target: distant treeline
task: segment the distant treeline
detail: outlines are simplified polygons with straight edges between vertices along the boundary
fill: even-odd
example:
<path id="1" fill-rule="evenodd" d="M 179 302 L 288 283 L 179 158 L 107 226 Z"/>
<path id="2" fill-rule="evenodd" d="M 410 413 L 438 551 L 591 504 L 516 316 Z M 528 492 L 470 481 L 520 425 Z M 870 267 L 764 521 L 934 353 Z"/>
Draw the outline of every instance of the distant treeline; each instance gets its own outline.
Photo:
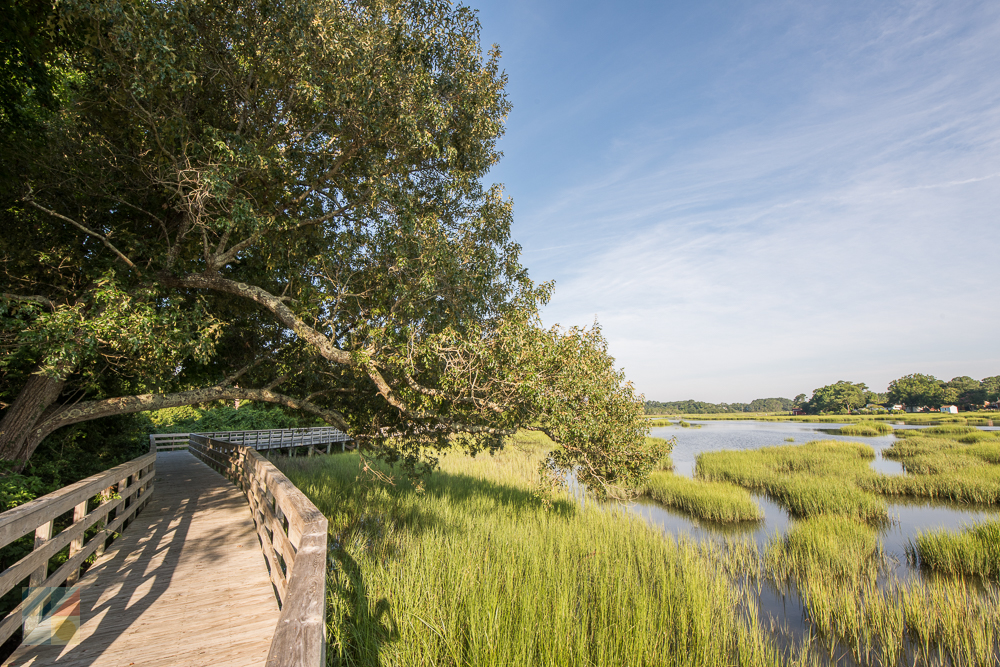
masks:
<path id="1" fill-rule="evenodd" d="M 645 412 L 652 415 L 663 414 L 709 414 L 743 412 L 786 412 L 792 410 L 795 405 L 792 399 L 777 397 L 779 398 L 763 398 L 755 399 L 749 403 L 725 403 L 715 404 L 699 401 L 691 400 L 667 402 L 651 401 L 645 401 Z"/>
<path id="2" fill-rule="evenodd" d="M 668 402 L 645 401 L 645 412 L 650 415 L 673 414 L 706 414 L 752 412 L 787 412 L 797 408 L 809 414 L 847 414 L 857 412 L 873 412 L 903 409 L 938 409 L 942 406 L 953 405 L 965 410 L 997 409 L 1000 405 L 1000 375 L 977 380 L 968 376 L 955 377 L 948 381 L 941 380 L 932 375 L 912 373 L 891 381 L 885 393 L 872 392 L 865 383 L 842 380 L 813 390 L 811 399 L 803 393 L 793 399 L 781 398 L 756 399 L 748 403 L 725 403 L 715 404 L 692 400 Z"/>

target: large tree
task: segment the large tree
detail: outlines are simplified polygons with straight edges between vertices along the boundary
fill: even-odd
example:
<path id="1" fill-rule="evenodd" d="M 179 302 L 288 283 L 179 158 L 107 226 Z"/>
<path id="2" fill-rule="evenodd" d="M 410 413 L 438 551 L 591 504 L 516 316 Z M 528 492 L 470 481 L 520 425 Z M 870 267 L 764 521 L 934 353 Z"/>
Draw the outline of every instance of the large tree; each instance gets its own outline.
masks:
<path id="1" fill-rule="evenodd" d="M 815 389 L 811 398 L 805 406 L 808 413 L 817 414 L 824 412 L 848 412 L 866 405 L 873 397 L 865 383 L 856 383 L 841 380 L 835 383 Z"/>
<path id="2" fill-rule="evenodd" d="M 0 457 L 25 460 L 44 435 L 66 424 L 110 414 L 226 398 L 267 401 L 318 414 L 390 460 L 434 461 L 429 452 L 459 443 L 472 449 L 494 449 L 517 427 L 542 428 L 562 445 L 556 459 L 594 487 L 629 484 L 645 473 L 661 453 L 643 445 L 642 406 L 608 355 L 598 328 L 542 329 L 537 312 L 551 286 L 533 284 L 518 260 L 519 248 L 510 237 L 511 207 L 498 186 L 484 186 L 509 107 L 495 49 L 483 58 L 475 12 L 435 0 L 351 2 L 336 1 L 155 3 L 146 1 L 68 0 L 59 6 L 83 45 L 68 54 L 72 96 L 48 124 L 44 149 L 25 156 L 20 190 L 5 202 L 0 232 L 5 385 L 15 387 L 0 422 Z"/>
<path id="3" fill-rule="evenodd" d="M 888 387 L 888 397 L 891 402 L 903 404 L 908 407 L 921 407 L 940 406 L 945 396 L 945 383 L 932 375 L 913 373 L 891 381 Z"/>

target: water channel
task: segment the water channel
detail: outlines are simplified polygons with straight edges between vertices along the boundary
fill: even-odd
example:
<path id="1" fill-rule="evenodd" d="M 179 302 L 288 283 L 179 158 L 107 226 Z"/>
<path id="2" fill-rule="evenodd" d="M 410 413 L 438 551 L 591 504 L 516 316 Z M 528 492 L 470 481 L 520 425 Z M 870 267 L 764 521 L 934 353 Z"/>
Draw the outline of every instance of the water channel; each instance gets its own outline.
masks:
<path id="1" fill-rule="evenodd" d="M 698 454 L 723 450 L 750 450 L 768 446 L 800 444 L 819 439 L 828 439 L 861 442 L 871 445 L 877 454 L 871 468 L 884 474 L 905 474 L 900 462 L 883 458 L 882 452 L 896 441 L 895 435 L 871 437 L 847 436 L 832 433 L 845 424 L 786 422 L 722 421 L 691 422 L 692 427 L 686 428 L 676 426 L 651 428 L 650 436 L 677 439 L 671 455 L 675 474 L 693 478 Z M 886 558 L 899 564 L 901 576 L 908 576 L 905 552 L 907 543 L 919 532 L 944 528 L 956 529 L 997 515 L 997 508 L 922 501 L 896 501 L 889 503 L 890 521 L 881 528 L 881 536 Z M 630 504 L 630 510 L 666 532 L 679 537 L 685 535 L 695 540 L 731 536 L 748 536 L 762 545 L 777 533 L 784 533 L 791 520 L 787 511 L 761 494 L 754 497 L 764 512 L 764 520 L 741 525 L 719 524 L 694 519 L 683 513 L 666 508 L 648 499 Z M 894 424 L 894 428 L 921 428 Z"/>
<path id="2" fill-rule="evenodd" d="M 843 436 L 833 432 L 845 424 L 786 422 L 723 421 L 693 421 L 688 428 L 677 426 L 651 428 L 650 436 L 677 439 L 671 455 L 675 474 L 694 478 L 697 458 L 700 453 L 724 450 L 749 450 L 768 446 L 802 444 L 813 440 L 828 439 L 863 442 L 871 445 L 877 454 L 871 465 L 874 470 L 889 475 L 907 474 L 899 462 L 883 458 L 882 452 L 896 441 L 895 435 L 873 437 Z M 891 500 L 889 504 L 889 520 L 879 530 L 888 568 L 903 582 L 922 576 L 919 571 L 906 557 L 907 544 L 920 532 L 945 528 L 956 529 L 998 516 L 998 508 L 990 506 L 975 506 L 936 502 Z M 720 524 L 698 520 L 648 499 L 640 499 L 629 504 L 627 509 L 674 538 L 698 541 L 731 538 L 752 538 L 760 548 L 777 535 L 784 534 L 793 520 L 787 511 L 764 495 L 755 495 L 754 499 L 764 511 L 763 521 L 740 524 Z M 789 642 L 801 638 L 808 628 L 801 601 L 793 588 L 785 590 L 765 586 L 758 599 L 759 611 L 780 634 L 786 634 Z M 893 424 L 896 429 L 922 427 Z M 980 427 L 986 430 L 995 430 L 999 427 Z"/>

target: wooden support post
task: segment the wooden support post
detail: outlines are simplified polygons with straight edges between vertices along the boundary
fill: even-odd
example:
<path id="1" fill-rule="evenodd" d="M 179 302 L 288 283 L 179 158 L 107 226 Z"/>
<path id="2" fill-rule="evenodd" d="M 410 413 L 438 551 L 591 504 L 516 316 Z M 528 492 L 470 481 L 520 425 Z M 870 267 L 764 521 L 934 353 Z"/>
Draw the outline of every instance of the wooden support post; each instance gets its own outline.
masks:
<path id="1" fill-rule="evenodd" d="M 68 557 L 71 558 L 83 548 L 84 540 L 84 533 L 81 532 L 80 536 L 70 542 Z M 75 523 L 81 520 L 86 516 L 88 502 L 86 500 L 74 507 L 73 521 Z M 79 579 L 79 568 L 75 568 L 67 578 L 66 585 L 72 585 Z"/>
<path id="2" fill-rule="evenodd" d="M 118 494 L 121 498 L 121 502 L 116 513 L 116 517 L 123 516 L 126 510 L 126 490 L 128 487 L 128 479 L 127 477 L 118 483 Z M 127 527 L 127 523 L 123 523 L 122 530 L 123 530 Z"/>
<path id="3" fill-rule="evenodd" d="M 54 522 L 50 520 L 36 528 L 35 532 L 34 549 L 38 549 L 43 544 L 52 538 Z M 48 575 L 48 562 L 46 561 L 37 568 L 29 577 L 29 586 L 40 586 L 44 582 Z"/>
<path id="4" fill-rule="evenodd" d="M 113 487 L 108 487 L 101 495 L 101 504 L 111 501 Z M 98 558 L 104 554 L 107 537 L 106 535 L 104 538 L 95 550 L 95 556 Z M 111 521 L 111 517 L 108 516 L 97 525 L 101 528 L 104 528 Z"/>

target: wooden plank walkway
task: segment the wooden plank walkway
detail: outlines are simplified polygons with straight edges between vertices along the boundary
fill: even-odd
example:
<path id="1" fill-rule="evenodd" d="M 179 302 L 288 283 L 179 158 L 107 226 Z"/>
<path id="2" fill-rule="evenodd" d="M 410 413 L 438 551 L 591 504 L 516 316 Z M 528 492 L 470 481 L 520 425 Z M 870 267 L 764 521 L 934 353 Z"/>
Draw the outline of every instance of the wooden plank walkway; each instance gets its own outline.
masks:
<path id="1" fill-rule="evenodd" d="M 21 646 L 4 665 L 31 665 L 143 667 L 177 666 L 248 667 L 265 664 L 279 613 L 247 501 L 235 486 L 186 451 L 159 453 L 155 489 L 150 503 L 81 579 L 81 620 L 80 641 L 71 646 Z"/>

